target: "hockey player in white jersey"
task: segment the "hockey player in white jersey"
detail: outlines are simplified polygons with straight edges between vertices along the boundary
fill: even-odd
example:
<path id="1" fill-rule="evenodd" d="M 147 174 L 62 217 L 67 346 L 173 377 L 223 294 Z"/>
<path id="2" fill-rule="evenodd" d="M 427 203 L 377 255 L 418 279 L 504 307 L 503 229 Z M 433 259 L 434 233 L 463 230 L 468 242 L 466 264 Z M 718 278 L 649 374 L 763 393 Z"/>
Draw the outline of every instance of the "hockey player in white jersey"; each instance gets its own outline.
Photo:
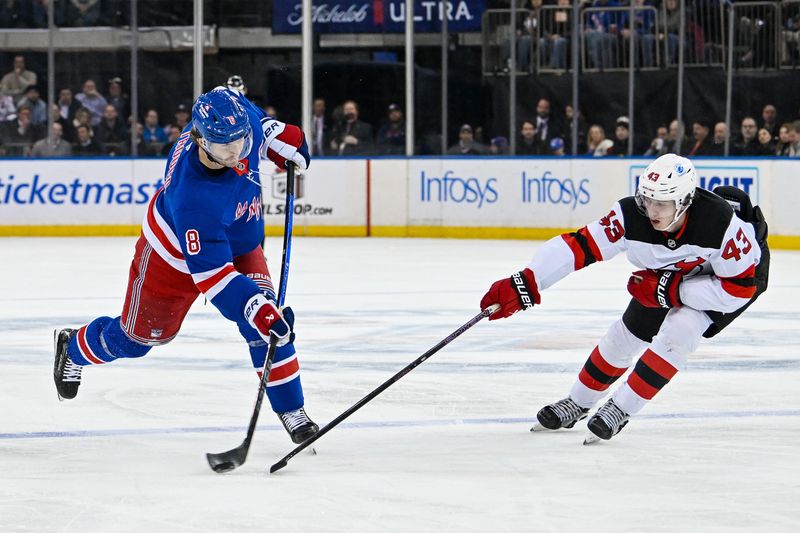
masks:
<path id="1" fill-rule="evenodd" d="M 502 306 L 489 320 L 504 318 L 541 302 L 540 293 L 570 273 L 623 252 L 639 270 L 632 274 L 626 287 L 633 298 L 622 317 L 613 324 L 586 361 L 567 397 L 544 407 L 536 415 L 542 429 L 573 428 L 606 395 L 610 386 L 627 372 L 635 357 L 640 357 L 626 379 L 588 421 L 588 429 L 598 438 L 608 440 L 616 434 L 686 365 L 687 357 L 696 350 L 702 337 L 712 337 L 731 322 L 766 289 L 769 259 L 766 243 L 767 228 L 759 207 L 753 207 L 745 193 L 729 186 L 715 189 L 721 196 L 696 187 L 696 172 L 690 160 L 668 153 L 652 162 L 640 177 L 635 196 L 624 198 L 615 204 L 606 216 L 578 230 L 547 241 L 524 270 L 494 283 L 479 304 L 484 309 L 495 303 Z"/>

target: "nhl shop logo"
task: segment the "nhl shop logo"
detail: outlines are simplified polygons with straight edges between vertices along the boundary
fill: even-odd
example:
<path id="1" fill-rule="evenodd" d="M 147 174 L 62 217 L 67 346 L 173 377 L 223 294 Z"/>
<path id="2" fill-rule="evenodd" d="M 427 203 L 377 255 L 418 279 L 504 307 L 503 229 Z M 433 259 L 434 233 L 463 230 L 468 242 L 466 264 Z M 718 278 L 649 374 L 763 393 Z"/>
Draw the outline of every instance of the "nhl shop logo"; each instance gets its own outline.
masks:
<path id="1" fill-rule="evenodd" d="M 272 197 L 280 200 L 285 198 L 287 187 L 287 174 L 286 171 L 272 174 Z M 304 197 L 304 176 L 299 174 L 295 174 L 294 191 L 295 200 Z"/>

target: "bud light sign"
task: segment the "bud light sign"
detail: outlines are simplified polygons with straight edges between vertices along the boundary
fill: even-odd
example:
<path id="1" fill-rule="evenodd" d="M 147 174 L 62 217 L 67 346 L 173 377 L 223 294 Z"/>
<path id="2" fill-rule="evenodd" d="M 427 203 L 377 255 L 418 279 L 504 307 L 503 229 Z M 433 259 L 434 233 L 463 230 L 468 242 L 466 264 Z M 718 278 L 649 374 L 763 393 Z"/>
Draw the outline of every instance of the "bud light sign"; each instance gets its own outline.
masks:
<path id="1" fill-rule="evenodd" d="M 312 11 L 313 32 L 318 33 L 401 33 L 405 31 L 405 0 L 313 0 Z M 414 32 L 438 32 L 441 28 L 441 22 L 446 15 L 448 22 L 448 30 L 454 32 L 476 32 L 481 30 L 481 17 L 486 8 L 486 0 L 453 0 L 446 2 L 435 0 L 415 0 L 414 9 Z M 302 1 L 273 1 L 273 33 L 300 33 L 302 21 Z"/>
<path id="2" fill-rule="evenodd" d="M 719 186 L 732 186 L 740 189 L 749 195 L 755 205 L 759 203 L 759 195 L 760 175 L 759 168 L 755 166 L 711 166 L 697 165 L 695 168 L 697 176 L 697 186 L 710 191 Z M 645 170 L 646 166 L 642 165 L 630 166 L 630 195 L 635 194 L 638 184 L 639 175 Z"/>

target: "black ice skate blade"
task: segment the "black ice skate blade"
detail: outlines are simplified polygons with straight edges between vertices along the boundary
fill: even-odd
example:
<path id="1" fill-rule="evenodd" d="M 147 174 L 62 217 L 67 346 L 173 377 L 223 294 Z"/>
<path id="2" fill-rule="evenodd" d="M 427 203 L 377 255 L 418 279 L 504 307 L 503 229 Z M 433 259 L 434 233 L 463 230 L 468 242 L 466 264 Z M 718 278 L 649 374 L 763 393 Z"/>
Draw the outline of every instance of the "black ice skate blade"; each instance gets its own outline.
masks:
<path id="1" fill-rule="evenodd" d="M 556 431 L 545 427 L 538 423 L 537 423 L 532 427 L 530 429 L 531 432 L 549 432 Z"/>

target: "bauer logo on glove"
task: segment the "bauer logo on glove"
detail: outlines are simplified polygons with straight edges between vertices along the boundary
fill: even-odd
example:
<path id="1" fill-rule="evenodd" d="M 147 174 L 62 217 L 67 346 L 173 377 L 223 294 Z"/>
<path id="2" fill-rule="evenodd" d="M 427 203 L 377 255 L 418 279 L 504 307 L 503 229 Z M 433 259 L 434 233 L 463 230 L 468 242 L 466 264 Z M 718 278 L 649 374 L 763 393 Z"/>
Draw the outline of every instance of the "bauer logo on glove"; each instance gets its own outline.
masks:
<path id="1" fill-rule="evenodd" d="M 532 270 L 527 268 L 507 278 L 495 282 L 484 296 L 480 303 L 481 309 L 486 309 L 495 304 L 499 305 L 500 309 L 490 315 L 489 320 L 494 320 L 507 317 L 521 310 L 528 309 L 541 302 L 535 277 Z"/>

